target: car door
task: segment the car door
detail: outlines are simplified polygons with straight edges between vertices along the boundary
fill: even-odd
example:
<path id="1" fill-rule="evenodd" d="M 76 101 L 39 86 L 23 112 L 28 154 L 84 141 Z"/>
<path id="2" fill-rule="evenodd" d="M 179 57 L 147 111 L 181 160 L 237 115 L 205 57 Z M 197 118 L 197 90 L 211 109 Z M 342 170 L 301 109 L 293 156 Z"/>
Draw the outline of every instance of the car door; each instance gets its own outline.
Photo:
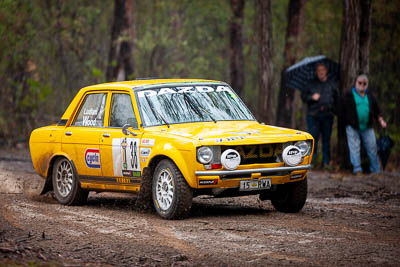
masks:
<path id="1" fill-rule="evenodd" d="M 134 186 L 138 185 L 140 182 L 141 172 L 139 152 L 140 137 L 142 133 L 138 128 L 138 124 L 132 102 L 132 95 L 128 92 L 114 92 L 112 91 L 108 118 L 106 126 L 102 131 L 100 144 L 101 162 L 104 178 L 119 185 Z M 127 135 L 122 132 L 122 127 L 126 124 L 130 124 L 133 135 L 131 134 Z"/>
<path id="2" fill-rule="evenodd" d="M 102 170 L 99 146 L 100 136 L 104 127 L 104 121 L 105 109 L 107 101 L 107 92 L 95 92 L 91 93 L 87 93 L 82 101 L 74 119 L 70 126 L 66 127 L 62 139 L 64 153 L 70 154 L 81 180 L 91 179 L 94 177 L 98 177 L 102 176 Z"/>

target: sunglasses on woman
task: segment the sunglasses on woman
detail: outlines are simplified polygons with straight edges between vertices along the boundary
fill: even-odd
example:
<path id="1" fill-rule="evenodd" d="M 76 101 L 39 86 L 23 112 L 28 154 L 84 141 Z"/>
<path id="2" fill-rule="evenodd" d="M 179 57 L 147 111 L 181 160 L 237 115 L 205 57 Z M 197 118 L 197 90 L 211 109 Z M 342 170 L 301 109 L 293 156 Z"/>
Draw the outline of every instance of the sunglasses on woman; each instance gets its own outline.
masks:
<path id="1" fill-rule="evenodd" d="M 358 81 L 358 84 L 364 86 L 368 85 L 367 84 L 367 82 L 363 81 L 365 82 L 362 81 Z"/>

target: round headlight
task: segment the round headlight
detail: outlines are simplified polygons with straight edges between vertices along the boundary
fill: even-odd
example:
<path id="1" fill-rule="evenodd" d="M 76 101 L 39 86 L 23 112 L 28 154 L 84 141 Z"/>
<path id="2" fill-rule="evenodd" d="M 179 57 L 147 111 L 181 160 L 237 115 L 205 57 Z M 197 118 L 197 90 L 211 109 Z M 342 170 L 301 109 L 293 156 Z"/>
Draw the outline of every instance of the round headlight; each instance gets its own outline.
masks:
<path id="1" fill-rule="evenodd" d="M 306 154 L 308 153 L 310 148 L 309 144 L 305 141 L 299 141 L 294 144 L 294 145 L 299 148 L 302 156 L 308 155 Z"/>
<path id="2" fill-rule="evenodd" d="M 212 150 L 208 147 L 199 147 L 197 151 L 197 157 L 199 162 L 203 164 L 207 164 L 211 162 L 213 157 L 213 155 Z"/>

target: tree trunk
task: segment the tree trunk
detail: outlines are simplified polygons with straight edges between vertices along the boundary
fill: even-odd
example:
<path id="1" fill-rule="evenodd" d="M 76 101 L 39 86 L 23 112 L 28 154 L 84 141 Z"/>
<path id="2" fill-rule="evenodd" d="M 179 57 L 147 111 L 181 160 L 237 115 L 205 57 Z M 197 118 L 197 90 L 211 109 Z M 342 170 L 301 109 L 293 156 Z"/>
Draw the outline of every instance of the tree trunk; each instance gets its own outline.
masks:
<path id="1" fill-rule="evenodd" d="M 286 36 L 286 43 L 284 53 L 284 57 L 285 61 L 281 73 L 281 77 L 280 90 L 278 98 L 278 102 L 276 120 L 276 124 L 280 126 L 294 128 L 295 126 L 295 118 L 292 114 L 296 114 L 297 108 L 295 101 L 295 96 L 296 92 L 294 88 L 290 88 L 286 87 L 285 74 L 287 68 L 291 65 L 295 64 L 301 55 L 302 53 L 301 38 L 304 28 L 304 17 L 306 0 L 290 0 L 288 10 L 288 22 Z"/>
<path id="2" fill-rule="evenodd" d="M 230 72 L 231 84 L 232 88 L 236 91 L 242 99 L 244 95 L 244 68 L 243 45 L 243 37 L 242 33 L 243 21 L 244 0 L 231 0 L 231 6 L 233 13 L 230 24 Z"/>
<path id="3" fill-rule="evenodd" d="M 274 114 L 273 70 L 272 32 L 271 5 L 271 0 L 258 0 L 258 29 L 259 33 L 258 46 L 258 53 L 259 59 L 258 68 L 259 82 L 258 107 L 257 116 L 259 121 L 270 125 L 273 122 Z"/>
<path id="4" fill-rule="evenodd" d="M 114 15 L 114 19 L 111 34 L 111 43 L 106 77 L 107 81 L 120 81 L 129 79 L 133 75 L 134 67 L 133 53 L 134 45 L 136 17 L 136 4 L 135 0 L 115 0 Z"/>
<path id="5" fill-rule="evenodd" d="M 341 94 L 344 94 L 351 90 L 354 85 L 355 80 L 358 74 L 363 73 L 368 73 L 369 69 L 369 53 L 371 25 L 371 0 L 343 0 L 343 15 L 341 41 L 340 56 L 340 90 Z M 337 162 L 341 167 L 349 166 L 349 158 L 344 124 L 340 115 L 338 118 L 338 133 L 337 156 Z"/>
<path id="6" fill-rule="evenodd" d="M 360 64 L 359 71 L 365 74 L 369 74 L 369 51 L 371 39 L 371 13 L 372 9 L 371 7 L 372 1 L 370 0 L 363 0 L 365 1 L 360 1 L 361 8 L 362 14 L 361 12 L 360 29 Z"/>

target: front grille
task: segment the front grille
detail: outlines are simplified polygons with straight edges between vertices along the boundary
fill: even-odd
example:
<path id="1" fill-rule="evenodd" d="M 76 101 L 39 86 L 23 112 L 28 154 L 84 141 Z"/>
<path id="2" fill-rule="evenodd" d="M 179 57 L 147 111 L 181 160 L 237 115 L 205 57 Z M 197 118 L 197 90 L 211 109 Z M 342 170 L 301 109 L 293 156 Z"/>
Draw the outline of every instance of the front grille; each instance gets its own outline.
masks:
<path id="1" fill-rule="evenodd" d="M 221 153 L 228 149 L 233 149 L 239 152 L 241 157 L 241 161 L 240 165 L 256 164 L 277 163 L 277 157 L 281 157 L 282 151 L 282 145 L 280 142 L 275 144 L 271 144 L 249 145 L 227 146 L 221 146 Z"/>

